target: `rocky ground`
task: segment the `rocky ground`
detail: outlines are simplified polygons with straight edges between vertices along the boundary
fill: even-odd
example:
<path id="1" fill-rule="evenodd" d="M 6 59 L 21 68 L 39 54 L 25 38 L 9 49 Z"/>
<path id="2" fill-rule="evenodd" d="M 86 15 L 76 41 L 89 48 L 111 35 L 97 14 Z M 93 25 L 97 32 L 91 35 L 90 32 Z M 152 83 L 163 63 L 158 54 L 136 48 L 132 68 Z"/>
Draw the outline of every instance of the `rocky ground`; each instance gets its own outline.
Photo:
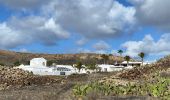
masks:
<path id="1" fill-rule="evenodd" d="M 147 66 L 139 68 L 136 68 L 132 70 L 112 73 L 96 73 L 88 75 L 87 74 L 79 75 L 73 75 L 65 77 L 66 76 L 42 76 L 34 75 L 31 73 L 20 69 L 16 69 L 8 67 L 4 67 L 0 66 L 0 100 L 76 100 L 72 93 L 72 88 L 77 84 L 85 84 L 89 83 L 93 81 L 97 81 L 103 83 L 103 82 L 107 83 L 111 83 L 114 82 L 114 84 L 125 85 L 129 83 L 133 83 L 132 84 L 137 82 L 136 80 L 144 79 L 149 77 L 150 73 L 156 72 L 158 71 L 162 77 L 170 77 L 170 69 L 168 69 L 170 66 L 170 57 L 168 57 L 158 61 L 158 62 L 152 65 Z M 147 97 L 123 96 L 125 97 L 103 96 L 97 99 L 98 100 L 156 100 L 155 98 Z M 93 100 L 95 99 L 90 99 L 85 98 L 85 100 Z"/>
<path id="2" fill-rule="evenodd" d="M 79 75 L 73 75 L 65 77 L 66 76 L 42 76 L 34 75 L 31 73 L 20 69 L 16 69 L 8 67 L 4 67 L 0 66 L 0 100 L 75 100 L 73 96 L 72 95 L 72 88 L 77 84 L 84 84 L 93 81 L 99 80 L 103 78 L 104 77 L 112 75 L 116 73 L 97 73 L 89 75 L 85 74 Z"/>
<path id="3" fill-rule="evenodd" d="M 161 59 L 155 63 L 150 65 L 148 65 L 141 67 L 137 67 L 131 70 L 122 72 L 123 73 L 119 74 L 119 77 L 125 79 L 131 80 L 145 78 L 147 79 L 148 78 L 148 74 L 149 75 L 156 72 L 160 72 L 167 71 L 168 68 L 170 68 L 170 56 L 168 56 L 166 57 Z"/>

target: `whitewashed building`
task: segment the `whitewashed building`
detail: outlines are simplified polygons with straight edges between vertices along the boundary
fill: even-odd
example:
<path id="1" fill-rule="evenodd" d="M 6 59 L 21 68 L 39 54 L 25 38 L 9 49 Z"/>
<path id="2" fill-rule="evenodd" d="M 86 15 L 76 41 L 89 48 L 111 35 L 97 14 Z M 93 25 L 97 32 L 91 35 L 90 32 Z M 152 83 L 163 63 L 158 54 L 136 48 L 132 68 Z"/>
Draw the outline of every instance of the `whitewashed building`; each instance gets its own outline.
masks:
<path id="1" fill-rule="evenodd" d="M 127 61 L 123 61 L 122 63 L 117 63 L 113 65 L 104 64 L 98 65 L 100 71 L 103 72 L 109 72 L 116 71 L 120 71 L 124 69 L 132 69 L 132 68 L 141 66 L 142 64 L 142 62 L 133 62 L 131 61 L 127 63 Z M 146 64 L 150 64 L 148 63 L 143 63 L 145 65 Z"/>
<path id="2" fill-rule="evenodd" d="M 47 60 L 44 58 L 32 58 L 34 59 L 30 60 L 30 65 L 19 65 L 21 66 L 15 68 L 19 68 L 27 71 L 33 72 L 33 74 L 40 75 L 70 75 L 76 73 L 80 74 L 84 73 L 88 73 L 97 72 L 95 71 L 97 70 L 92 70 L 86 69 L 86 67 L 84 64 L 83 67 L 80 71 L 76 68 L 75 69 L 75 65 L 71 66 L 72 65 L 60 65 L 48 66 L 47 68 Z M 136 66 L 137 68 L 137 66 L 141 66 L 142 62 L 131 62 L 127 63 L 127 61 L 125 61 L 121 63 L 117 63 L 114 65 L 103 64 L 97 65 L 97 69 L 99 70 L 96 71 L 106 72 L 120 71 L 124 69 L 131 69 Z"/>
<path id="3" fill-rule="evenodd" d="M 58 65 L 51 67 L 52 68 L 52 72 L 56 74 L 52 74 L 55 75 L 70 75 L 76 73 L 76 68 L 72 67 L 74 66 L 68 65 Z"/>
<path id="4" fill-rule="evenodd" d="M 30 61 L 30 66 L 34 67 L 41 66 L 47 66 L 47 60 L 46 59 L 41 57 L 42 58 L 34 58 L 31 60 Z"/>
<path id="5" fill-rule="evenodd" d="M 99 71 L 102 72 L 108 72 L 119 71 L 123 69 L 125 67 L 121 66 L 118 66 L 105 64 L 100 64 L 102 65 L 98 65 Z"/>
<path id="6" fill-rule="evenodd" d="M 70 65 L 58 65 L 50 67 L 51 66 L 47 67 L 46 64 L 47 66 L 47 60 L 43 58 L 32 58 L 34 59 L 30 60 L 30 65 L 19 65 L 21 66 L 15 68 L 19 68 L 27 71 L 33 72 L 33 74 L 40 75 L 70 75 L 74 73 L 76 73 L 76 69 Z"/>

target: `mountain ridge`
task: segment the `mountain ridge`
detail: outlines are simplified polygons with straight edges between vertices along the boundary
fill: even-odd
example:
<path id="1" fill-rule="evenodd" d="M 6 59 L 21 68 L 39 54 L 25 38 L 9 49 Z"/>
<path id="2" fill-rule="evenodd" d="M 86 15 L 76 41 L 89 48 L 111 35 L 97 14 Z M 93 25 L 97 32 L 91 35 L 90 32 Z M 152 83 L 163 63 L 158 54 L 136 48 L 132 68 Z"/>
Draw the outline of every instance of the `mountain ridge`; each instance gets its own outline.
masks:
<path id="1" fill-rule="evenodd" d="M 85 53 L 69 54 L 52 54 L 40 53 L 18 52 L 6 50 L 0 50 L 0 64 L 3 65 L 14 66 L 14 63 L 19 62 L 21 64 L 29 64 L 29 62 L 32 58 L 43 57 L 49 61 L 54 63 L 61 64 L 67 64 L 71 65 L 76 63 L 79 60 L 83 62 L 85 64 L 86 64 L 90 63 L 94 61 L 99 64 L 102 64 L 103 62 L 103 57 L 102 59 L 101 54 L 89 53 Z M 110 64 L 114 64 L 116 62 L 122 62 L 123 60 L 123 58 L 119 56 L 108 54 L 109 58 L 108 63 Z"/>

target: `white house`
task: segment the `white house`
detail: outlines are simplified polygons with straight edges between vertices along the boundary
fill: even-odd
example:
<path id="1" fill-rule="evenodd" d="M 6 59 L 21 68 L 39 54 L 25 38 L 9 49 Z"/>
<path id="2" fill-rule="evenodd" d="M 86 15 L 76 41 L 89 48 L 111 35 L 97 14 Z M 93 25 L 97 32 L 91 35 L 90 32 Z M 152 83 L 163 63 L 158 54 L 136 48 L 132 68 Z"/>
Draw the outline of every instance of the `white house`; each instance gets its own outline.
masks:
<path id="1" fill-rule="evenodd" d="M 110 72 L 115 71 L 119 71 L 123 69 L 123 66 L 117 66 L 113 65 L 101 64 L 102 65 L 98 65 L 99 71 L 104 72 Z"/>
<path id="2" fill-rule="evenodd" d="M 74 73 L 76 73 L 76 68 L 72 67 L 74 66 L 68 65 L 58 65 L 51 67 L 52 69 L 53 74 L 54 73 L 58 73 L 55 75 L 70 75 Z"/>
<path id="3" fill-rule="evenodd" d="M 133 66 L 131 67 L 135 66 L 138 67 L 136 66 L 141 66 L 142 64 L 142 62 L 140 62 L 134 61 L 136 62 L 129 61 L 127 64 L 127 61 L 124 61 L 120 64 L 125 67 L 129 66 Z"/>
<path id="4" fill-rule="evenodd" d="M 47 60 L 43 58 L 32 58 L 34 59 L 30 60 L 30 65 L 19 65 L 21 66 L 15 68 L 19 68 L 27 71 L 33 72 L 33 74 L 40 75 L 70 75 L 74 73 L 79 73 L 79 74 L 83 73 L 87 73 L 87 72 L 91 73 L 95 71 L 91 70 L 88 70 L 84 64 L 83 67 L 80 71 L 80 73 L 78 69 L 74 67 L 74 64 L 73 66 L 69 65 L 58 65 L 52 66 L 47 67 Z M 115 65 L 109 65 L 105 64 L 97 65 L 98 69 L 98 71 L 105 72 L 119 71 L 125 69 L 131 69 L 136 66 L 139 66 L 143 63 L 139 62 L 131 62 L 127 63 L 126 61 L 123 62 L 118 64 L 117 62 Z"/>
<path id="5" fill-rule="evenodd" d="M 33 72 L 33 74 L 40 75 L 70 75 L 74 73 L 76 73 L 76 69 L 70 65 L 57 65 L 52 67 L 48 67 L 46 66 L 47 64 L 47 60 L 43 58 L 32 58 L 34 59 L 30 60 L 30 65 L 19 65 L 21 66 L 15 68 L 19 68 L 27 71 Z"/>
<path id="6" fill-rule="evenodd" d="M 123 61 L 122 63 L 117 63 L 114 65 L 110 65 L 104 64 L 98 65 L 99 68 L 101 72 L 106 72 L 119 71 L 125 69 L 131 69 L 135 67 L 141 66 L 142 64 L 142 62 L 133 62 L 131 61 L 127 63 L 127 61 Z M 143 63 L 144 65 L 149 63 Z"/>
<path id="7" fill-rule="evenodd" d="M 121 66 L 125 69 L 131 69 L 135 67 L 138 67 L 142 65 L 142 62 L 133 61 L 135 62 L 131 61 L 127 62 L 128 61 L 124 61 L 121 63 L 115 64 L 115 66 Z"/>
<path id="8" fill-rule="evenodd" d="M 30 60 L 30 66 L 34 67 L 41 66 L 46 66 L 47 64 L 47 60 L 44 58 L 32 58 L 34 59 Z"/>

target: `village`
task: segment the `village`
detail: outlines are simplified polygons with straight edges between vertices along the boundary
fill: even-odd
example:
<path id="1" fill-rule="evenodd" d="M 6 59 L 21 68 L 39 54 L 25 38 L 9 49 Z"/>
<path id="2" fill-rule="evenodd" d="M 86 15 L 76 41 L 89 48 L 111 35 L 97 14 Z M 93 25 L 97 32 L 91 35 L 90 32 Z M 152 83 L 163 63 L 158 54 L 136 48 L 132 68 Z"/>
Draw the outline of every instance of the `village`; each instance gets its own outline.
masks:
<path id="1" fill-rule="evenodd" d="M 140 67 L 142 64 L 145 65 L 150 63 L 145 63 L 144 61 L 144 63 L 137 61 L 128 61 L 130 62 L 124 61 L 120 63 L 115 63 L 114 65 L 108 64 L 97 64 L 93 65 L 93 68 L 87 68 L 89 67 L 80 63 L 71 65 L 58 65 L 54 63 L 53 62 L 52 66 L 47 66 L 47 60 L 45 58 L 41 57 L 39 58 L 34 58 L 31 60 L 30 61 L 30 65 L 25 65 L 21 64 L 20 66 L 14 68 L 17 68 L 27 71 L 31 72 L 36 75 L 63 75 L 80 74 L 88 74 L 96 72 L 112 72 L 124 70 L 131 69 L 135 67 Z"/>
<path id="2" fill-rule="evenodd" d="M 170 100 L 170 10 L 170 0 L 0 0 L 0 83 L 0 100 Z"/>

